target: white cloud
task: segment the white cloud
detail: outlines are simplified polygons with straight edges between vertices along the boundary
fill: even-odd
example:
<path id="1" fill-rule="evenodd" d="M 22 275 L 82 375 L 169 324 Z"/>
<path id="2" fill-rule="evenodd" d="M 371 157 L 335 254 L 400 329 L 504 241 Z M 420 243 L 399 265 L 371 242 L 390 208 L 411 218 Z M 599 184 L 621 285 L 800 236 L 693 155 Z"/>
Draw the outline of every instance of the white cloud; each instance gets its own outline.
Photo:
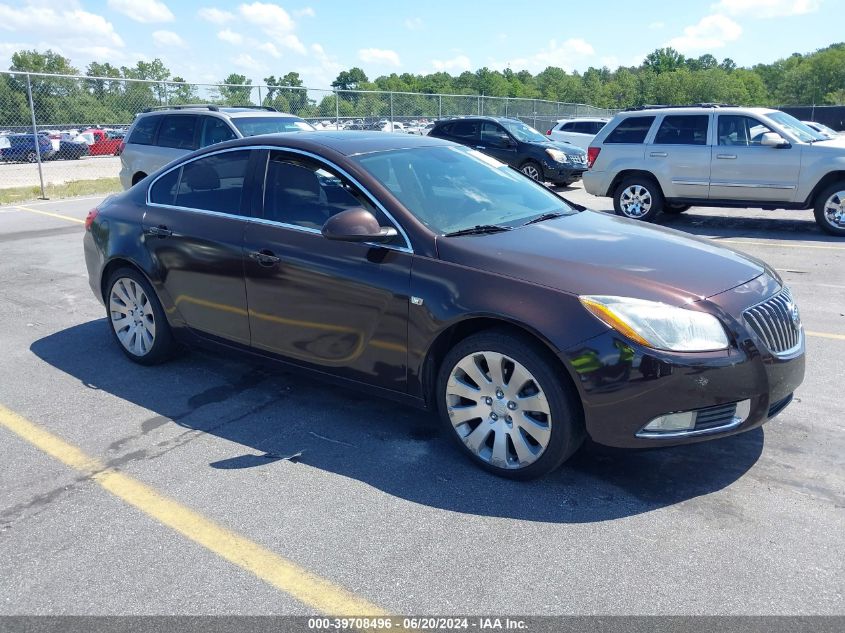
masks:
<path id="1" fill-rule="evenodd" d="M 152 38 L 155 44 L 162 47 L 169 47 L 184 48 L 187 46 L 184 40 L 175 32 L 164 30 L 157 30 L 152 33 Z"/>
<path id="2" fill-rule="evenodd" d="M 277 47 L 271 42 L 265 42 L 257 45 L 257 49 L 262 51 L 268 54 L 277 59 L 282 56 Z"/>
<path id="3" fill-rule="evenodd" d="M 217 35 L 218 39 L 229 43 L 235 45 L 240 45 L 243 41 L 243 37 L 242 35 L 227 28 L 218 32 Z"/>
<path id="4" fill-rule="evenodd" d="M 111 9 L 127 16 L 133 20 L 143 23 L 152 23 L 172 21 L 175 17 L 167 6 L 159 0 L 108 0 L 108 5 Z"/>
<path id="5" fill-rule="evenodd" d="M 404 26 L 408 29 L 412 31 L 416 31 L 424 29 L 424 24 L 423 20 L 419 17 L 411 17 L 404 20 Z"/>
<path id="6" fill-rule="evenodd" d="M 667 45 L 683 53 L 706 52 L 719 48 L 724 47 L 726 43 L 737 40 L 743 32 L 741 26 L 726 16 L 719 14 L 704 16 L 697 24 L 685 28 L 683 35 L 670 40 Z"/>
<path id="7" fill-rule="evenodd" d="M 711 7 L 715 13 L 722 13 L 734 16 L 745 16 L 755 18 L 771 18 L 806 14 L 815 12 L 820 8 L 821 0 L 722 0 Z"/>
<path id="8" fill-rule="evenodd" d="M 92 34 L 96 34 L 97 45 L 111 49 L 124 47 L 124 41 L 117 33 L 112 24 L 102 16 L 78 9 L 66 10 L 57 10 L 47 6 L 29 5 L 23 7 L 0 4 L 0 30 L 8 30 L 16 34 L 32 33 L 52 43 L 47 47 L 75 50 L 92 45 Z"/>
<path id="9" fill-rule="evenodd" d="M 457 55 L 456 57 L 445 60 L 431 60 L 431 64 L 436 72 L 458 73 L 472 69 L 471 68 L 471 60 L 465 55 Z"/>
<path id="10" fill-rule="evenodd" d="M 316 16 L 314 9 L 310 7 L 304 7 L 304 8 L 297 10 L 293 12 L 296 17 L 308 17 L 312 18 Z"/>
<path id="11" fill-rule="evenodd" d="M 259 2 L 254 2 L 250 4 L 242 4 L 239 8 L 240 13 L 244 20 L 258 27 L 280 45 L 302 55 L 306 55 L 306 47 L 294 33 L 296 24 L 288 12 L 279 5 Z"/>
<path id="12" fill-rule="evenodd" d="M 581 65 L 584 61 L 594 56 L 595 51 L 592 45 L 580 38 L 572 38 L 561 42 L 552 39 L 545 48 L 532 55 L 492 64 L 495 67 L 510 67 L 515 70 L 528 70 L 532 72 L 539 72 L 550 66 L 563 68 L 565 70 L 570 71 Z"/>
<path id="13" fill-rule="evenodd" d="M 398 55 L 395 51 L 387 49 L 367 48 L 358 51 L 358 56 L 361 61 L 371 64 L 378 64 L 399 67 L 401 63 Z"/>
<path id="14" fill-rule="evenodd" d="M 263 71 L 266 67 L 246 53 L 240 53 L 233 61 L 234 65 L 242 69 L 249 71 Z"/>
<path id="15" fill-rule="evenodd" d="M 231 21 L 235 18 L 235 15 L 231 12 L 212 7 L 208 7 L 204 8 L 201 8 L 198 12 L 199 17 L 209 22 L 220 25 L 225 24 Z"/>

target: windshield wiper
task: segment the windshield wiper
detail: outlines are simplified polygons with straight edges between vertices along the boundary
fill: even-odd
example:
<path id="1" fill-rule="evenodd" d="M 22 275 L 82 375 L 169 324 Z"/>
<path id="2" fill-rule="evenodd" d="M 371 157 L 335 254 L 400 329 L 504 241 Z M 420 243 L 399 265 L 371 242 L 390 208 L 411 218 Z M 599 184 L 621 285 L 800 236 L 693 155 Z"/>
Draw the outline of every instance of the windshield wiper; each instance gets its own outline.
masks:
<path id="1" fill-rule="evenodd" d="M 446 237 L 451 237 L 469 235 L 474 235 L 494 233 L 512 230 L 512 227 L 497 225 L 485 224 L 454 231 L 443 234 Z"/>
<path id="2" fill-rule="evenodd" d="M 561 212 L 548 212 L 550 213 L 545 213 L 530 220 L 523 225 L 528 225 L 562 217 L 568 214 Z"/>

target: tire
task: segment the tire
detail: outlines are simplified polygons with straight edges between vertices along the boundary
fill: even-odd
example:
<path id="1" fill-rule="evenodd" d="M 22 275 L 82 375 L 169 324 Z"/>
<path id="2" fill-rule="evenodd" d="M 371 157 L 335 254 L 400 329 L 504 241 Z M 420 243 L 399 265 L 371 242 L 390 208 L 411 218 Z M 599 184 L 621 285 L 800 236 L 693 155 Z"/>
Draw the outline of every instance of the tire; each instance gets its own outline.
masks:
<path id="1" fill-rule="evenodd" d="M 817 196 L 814 211 L 815 220 L 822 230 L 832 235 L 843 237 L 845 233 L 845 181 L 839 181 L 826 188 Z"/>
<path id="2" fill-rule="evenodd" d="M 155 365 L 168 359 L 175 349 L 175 343 L 163 309 L 151 285 L 138 271 L 128 267 L 118 269 L 112 273 L 107 283 L 105 297 L 107 316 L 111 332 L 120 349 L 134 362 L 144 365 Z"/>
<path id="3" fill-rule="evenodd" d="M 614 207 L 616 214 L 627 218 L 648 221 L 653 221 L 664 208 L 664 198 L 659 186 L 653 179 L 645 176 L 634 176 L 625 179 L 617 187 L 613 195 Z"/>
<path id="4" fill-rule="evenodd" d="M 567 181 L 563 181 L 555 183 L 556 186 L 561 187 L 570 187 L 574 182 L 574 180 L 565 180 Z"/>
<path id="5" fill-rule="evenodd" d="M 439 370 L 435 395 L 442 424 L 463 452 L 483 468 L 499 476 L 519 480 L 529 480 L 549 473 L 556 469 L 580 447 L 585 435 L 578 397 L 549 353 L 531 339 L 500 330 L 488 330 L 463 339 L 446 355 Z M 501 385 L 493 376 L 494 360 L 501 369 Z M 515 379 L 522 384 L 515 386 Z"/>
<path id="6" fill-rule="evenodd" d="M 692 205 L 682 204 L 665 204 L 662 212 L 673 215 L 680 214 L 690 209 Z"/>
<path id="7" fill-rule="evenodd" d="M 38 158 L 35 152 L 28 152 L 26 156 L 26 161 L 30 163 L 34 163 L 37 162 Z"/>
<path id="8" fill-rule="evenodd" d="M 539 182 L 543 182 L 544 180 L 542 168 L 538 163 L 532 160 L 528 160 L 520 166 L 520 171 L 533 180 Z"/>

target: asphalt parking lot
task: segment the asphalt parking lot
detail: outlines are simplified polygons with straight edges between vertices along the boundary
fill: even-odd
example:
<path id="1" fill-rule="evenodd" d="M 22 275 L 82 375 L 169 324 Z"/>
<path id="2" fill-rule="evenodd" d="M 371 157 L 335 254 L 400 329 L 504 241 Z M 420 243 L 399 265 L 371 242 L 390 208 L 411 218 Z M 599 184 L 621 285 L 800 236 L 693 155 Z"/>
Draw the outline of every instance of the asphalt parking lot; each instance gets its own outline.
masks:
<path id="1" fill-rule="evenodd" d="M 769 261 L 792 288 L 807 331 L 807 376 L 792 406 L 762 429 L 710 443 L 648 452 L 613 451 L 589 445 L 552 476 L 526 484 L 502 480 L 480 471 L 453 449 L 430 415 L 229 356 L 194 351 L 160 367 L 144 368 L 128 362 L 109 337 L 102 307 L 90 293 L 82 252 L 82 219 L 97 200 L 83 199 L 0 207 L 0 505 L 0 614 L 298 614 L 376 608 L 395 614 L 843 614 L 845 507 L 843 380 L 845 376 L 845 242 L 819 232 L 810 212 L 702 209 L 660 219 L 661 224 L 715 240 Z M 578 187 L 562 192 L 575 201 L 608 211 L 610 200 L 594 199 Z"/>

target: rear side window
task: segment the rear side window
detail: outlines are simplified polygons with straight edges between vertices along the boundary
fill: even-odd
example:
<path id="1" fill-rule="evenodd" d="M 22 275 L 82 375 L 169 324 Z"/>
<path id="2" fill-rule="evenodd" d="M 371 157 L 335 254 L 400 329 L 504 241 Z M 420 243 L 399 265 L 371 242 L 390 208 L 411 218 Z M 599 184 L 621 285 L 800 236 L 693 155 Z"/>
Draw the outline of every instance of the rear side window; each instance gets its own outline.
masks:
<path id="1" fill-rule="evenodd" d="M 190 162 L 183 166 L 175 198 L 175 205 L 180 207 L 240 215 L 242 206 L 241 202 L 250 154 L 249 149 L 215 154 Z"/>
<path id="2" fill-rule="evenodd" d="M 163 118 L 160 130 L 158 136 L 158 146 L 189 150 L 197 148 L 194 141 L 195 135 L 195 128 L 198 116 L 194 115 L 168 115 Z"/>
<path id="3" fill-rule="evenodd" d="M 128 142 L 134 144 L 149 145 L 153 144 L 157 126 L 162 117 L 154 116 L 148 116 L 138 119 L 133 129 Z"/>
<path id="4" fill-rule="evenodd" d="M 604 141 L 606 143 L 618 143 L 616 144 L 629 143 L 636 144 L 643 143 L 655 118 L 654 116 L 640 116 L 623 119 Z"/>
<path id="5" fill-rule="evenodd" d="M 150 190 L 150 201 L 155 204 L 170 205 L 174 205 L 181 169 L 174 169 L 157 180 Z"/>
<path id="6" fill-rule="evenodd" d="M 573 131 L 575 126 L 575 124 L 571 122 L 567 122 L 560 125 L 560 131 Z"/>
<path id="7" fill-rule="evenodd" d="M 707 141 L 707 135 L 709 120 L 709 115 L 678 115 L 674 116 L 665 116 L 655 136 L 654 144 L 681 145 L 705 145 Z"/>
<path id="8" fill-rule="evenodd" d="M 478 139 L 480 136 L 480 125 L 478 121 L 457 121 L 451 125 L 450 134 L 455 137 L 465 139 Z"/>

